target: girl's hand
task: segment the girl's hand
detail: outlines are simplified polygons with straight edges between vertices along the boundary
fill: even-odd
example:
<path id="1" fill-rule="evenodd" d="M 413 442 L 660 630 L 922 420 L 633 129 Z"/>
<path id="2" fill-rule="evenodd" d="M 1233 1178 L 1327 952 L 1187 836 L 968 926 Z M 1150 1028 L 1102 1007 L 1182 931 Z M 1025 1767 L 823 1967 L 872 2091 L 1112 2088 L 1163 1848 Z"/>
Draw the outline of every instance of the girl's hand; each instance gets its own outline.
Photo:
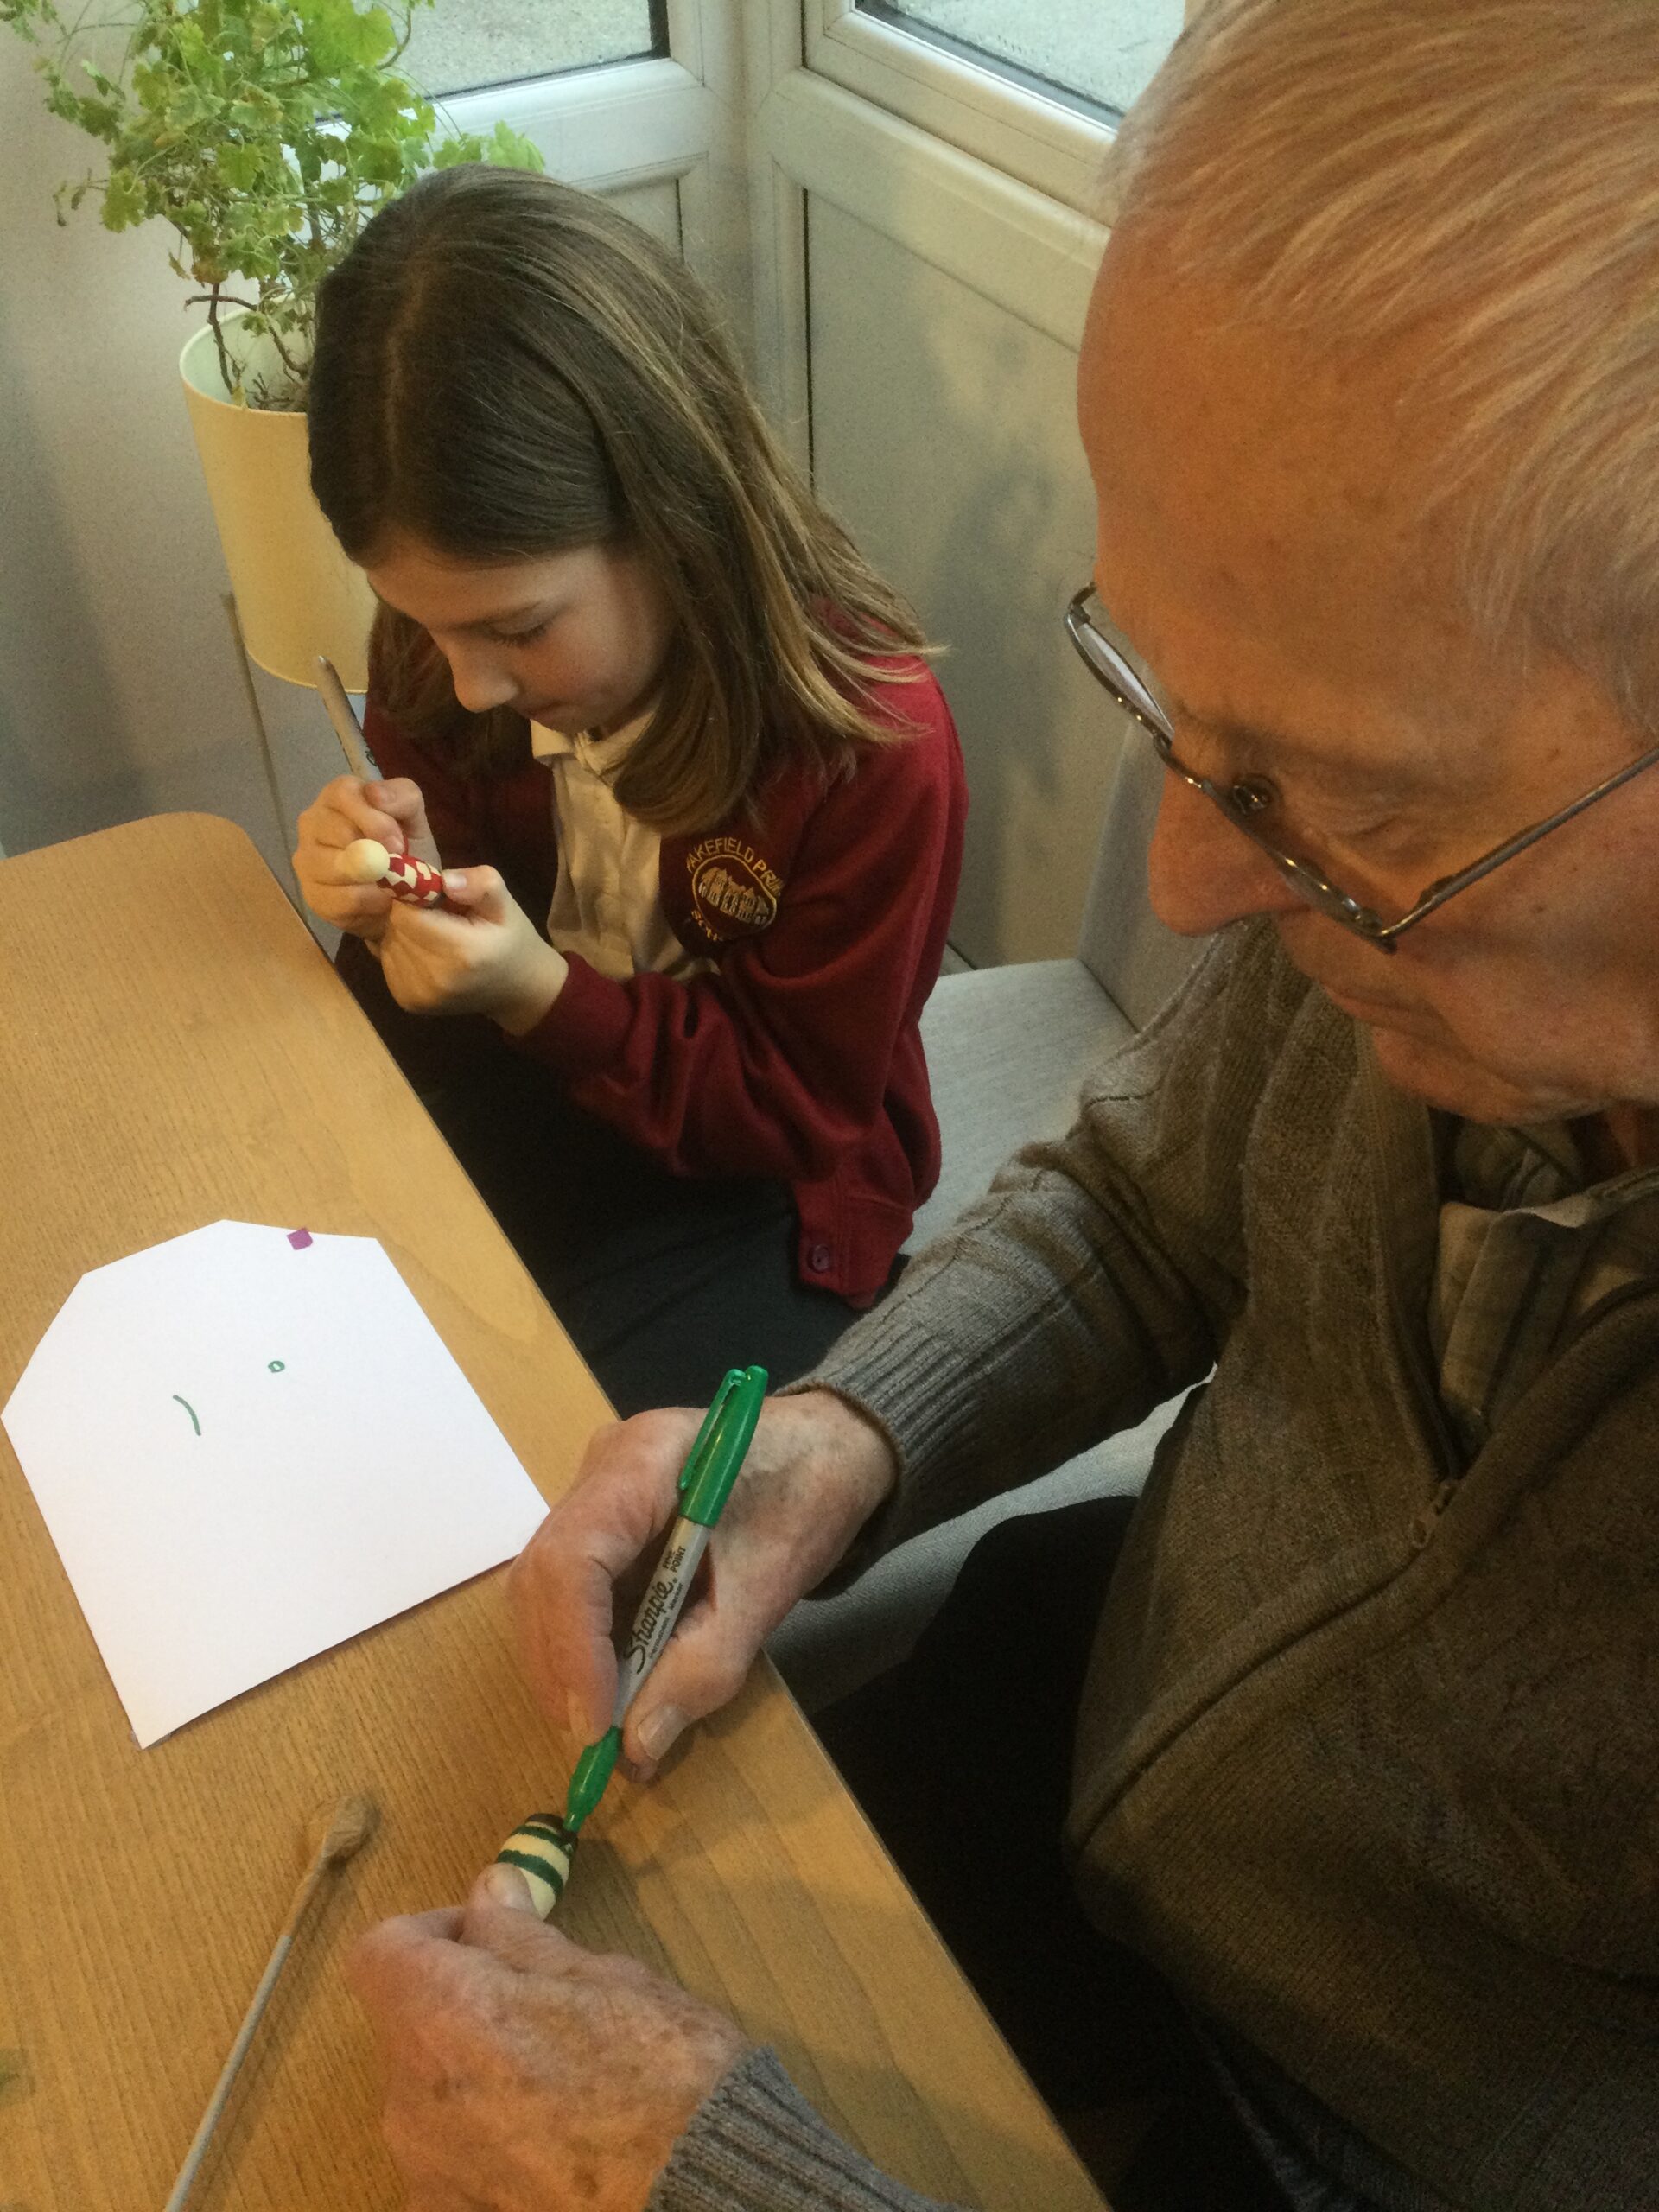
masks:
<path id="1" fill-rule="evenodd" d="M 743 1468 L 706 1552 L 703 1580 L 629 1712 L 623 1752 L 636 1779 L 647 1779 L 685 1725 L 735 1697 L 765 1640 L 797 1601 L 830 1573 L 897 1479 L 893 1452 L 880 1430 L 832 1392 L 813 1391 L 766 1403 Z M 696 1410 L 674 1408 L 646 1413 L 599 1432 L 588 1446 L 576 1483 L 551 1512 L 511 1571 L 508 1586 L 531 1684 L 550 1716 L 585 1743 L 597 1739 L 610 1725 L 617 1675 L 613 1630 L 626 1630 L 677 1503 L 677 1481 L 703 1416 Z"/>
<path id="2" fill-rule="evenodd" d="M 442 864 L 427 821 L 420 788 L 409 779 L 363 782 L 354 777 L 340 777 L 329 783 L 298 819 L 299 842 L 291 859 L 308 906 L 323 921 L 373 943 L 382 936 L 393 895 L 380 887 L 340 882 L 336 873 L 336 855 L 359 838 L 374 838 L 392 853 L 407 852 L 435 866 Z"/>
<path id="3" fill-rule="evenodd" d="M 444 875 L 447 909 L 398 904 L 385 919 L 380 949 L 383 973 L 394 997 L 405 1010 L 419 1014 L 480 1014 L 494 1020 L 511 1034 L 520 1035 L 535 1027 L 556 999 L 569 971 L 564 958 L 541 937 L 493 868 L 481 866 Z"/>

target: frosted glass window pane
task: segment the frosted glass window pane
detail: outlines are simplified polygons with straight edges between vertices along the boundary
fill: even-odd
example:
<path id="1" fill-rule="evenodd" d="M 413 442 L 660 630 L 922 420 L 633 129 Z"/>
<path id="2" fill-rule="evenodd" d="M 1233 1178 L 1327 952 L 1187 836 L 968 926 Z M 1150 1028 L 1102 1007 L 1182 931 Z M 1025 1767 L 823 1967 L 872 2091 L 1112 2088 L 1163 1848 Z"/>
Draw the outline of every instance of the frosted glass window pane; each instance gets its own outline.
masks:
<path id="1" fill-rule="evenodd" d="M 973 50 L 977 59 L 1012 65 L 1014 70 L 1122 114 L 1154 76 L 1183 26 L 1182 0 L 857 0 L 861 10 L 924 35 L 930 34 Z"/>
<path id="2" fill-rule="evenodd" d="M 666 11 L 648 0 L 436 0 L 430 8 L 416 6 L 403 67 L 429 94 L 449 93 L 665 52 L 661 20 Z"/>

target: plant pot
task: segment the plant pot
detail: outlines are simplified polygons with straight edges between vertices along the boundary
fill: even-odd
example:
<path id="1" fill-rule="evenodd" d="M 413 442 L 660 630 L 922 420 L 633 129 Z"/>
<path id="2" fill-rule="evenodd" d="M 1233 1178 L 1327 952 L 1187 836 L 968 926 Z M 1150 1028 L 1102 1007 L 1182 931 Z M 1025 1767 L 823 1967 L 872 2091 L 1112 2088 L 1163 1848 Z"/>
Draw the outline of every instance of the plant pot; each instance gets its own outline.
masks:
<path id="1" fill-rule="evenodd" d="M 342 554 L 309 488 L 305 416 L 302 412 L 268 410 L 234 404 L 227 397 L 211 328 L 203 327 L 185 345 L 179 360 L 186 401 L 233 591 L 244 641 L 251 659 L 273 676 L 314 686 L 317 654 L 329 658 L 349 691 L 365 689 L 368 631 L 375 604 L 364 576 Z M 227 347 L 246 378 L 270 372 L 279 366 L 268 339 L 249 340 L 238 333 L 239 317 L 226 326 Z"/>

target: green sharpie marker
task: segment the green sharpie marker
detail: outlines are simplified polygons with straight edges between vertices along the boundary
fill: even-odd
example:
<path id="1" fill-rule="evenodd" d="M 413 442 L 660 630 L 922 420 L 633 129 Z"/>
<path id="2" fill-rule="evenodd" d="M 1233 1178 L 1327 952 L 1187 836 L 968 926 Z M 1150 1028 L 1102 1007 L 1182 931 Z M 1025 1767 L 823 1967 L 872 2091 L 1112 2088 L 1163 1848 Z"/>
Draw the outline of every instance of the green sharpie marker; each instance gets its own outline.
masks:
<path id="1" fill-rule="evenodd" d="M 516 1866 L 524 1876 L 541 1917 L 550 1915 L 564 1889 L 580 1829 L 603 1795 L 618 1758 L 626 1715 L 669 1639 L 689 1596 L 709 1539 L 747 1454 L 767 1387 L 766 1370 L 753 1367 L 728 1371 L 716 1393 L 679 1478 L 680 1509 L 619 1661 L 619 1677 L 611 1726 L 601 1738 L 584 1750 L 574 1771 L 563 1815 L 540 1814 L 524 1823 L 497 1854 L 497 1862 Z"/>

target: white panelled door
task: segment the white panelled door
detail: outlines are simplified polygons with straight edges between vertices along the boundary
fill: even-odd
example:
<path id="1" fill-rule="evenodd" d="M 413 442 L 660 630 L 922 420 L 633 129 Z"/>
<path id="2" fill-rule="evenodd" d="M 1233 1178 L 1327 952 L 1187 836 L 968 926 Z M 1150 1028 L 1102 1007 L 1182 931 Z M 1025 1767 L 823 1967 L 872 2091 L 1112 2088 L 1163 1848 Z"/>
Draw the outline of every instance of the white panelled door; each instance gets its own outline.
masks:
<path id="1" fill-rule="evenodd" d="M 1092 564 L 1092 502 L 1074 422 L 1075 362 L 1090 287 L 1104 240 L 1100 169 L 1111 137 L 1111 111 L 934 35 L 934 26 L 996 22 L 999 43 L 1045 58 L 1067 17 L 1046 1 L 861 8 L 847 0 L 766 0 L 753 10 L 747 60 L 754 118 L 751 184 L 760 363 L 772 401 L 809 449 L 817 489 L 911 600 L 944 652 L 938 669 L 963 734 L 972 800 L 968 849 L 952 941 L 976 965 L 1071 952 L 1121 732 L 1066 644 L 1060 615 Z M 1118 12 L 1124 45 L 1144 44 L 1147 75 L 1179 27 L 1179 0 L 1094 0 L 1071 19 L 1100 52 Z"/>

